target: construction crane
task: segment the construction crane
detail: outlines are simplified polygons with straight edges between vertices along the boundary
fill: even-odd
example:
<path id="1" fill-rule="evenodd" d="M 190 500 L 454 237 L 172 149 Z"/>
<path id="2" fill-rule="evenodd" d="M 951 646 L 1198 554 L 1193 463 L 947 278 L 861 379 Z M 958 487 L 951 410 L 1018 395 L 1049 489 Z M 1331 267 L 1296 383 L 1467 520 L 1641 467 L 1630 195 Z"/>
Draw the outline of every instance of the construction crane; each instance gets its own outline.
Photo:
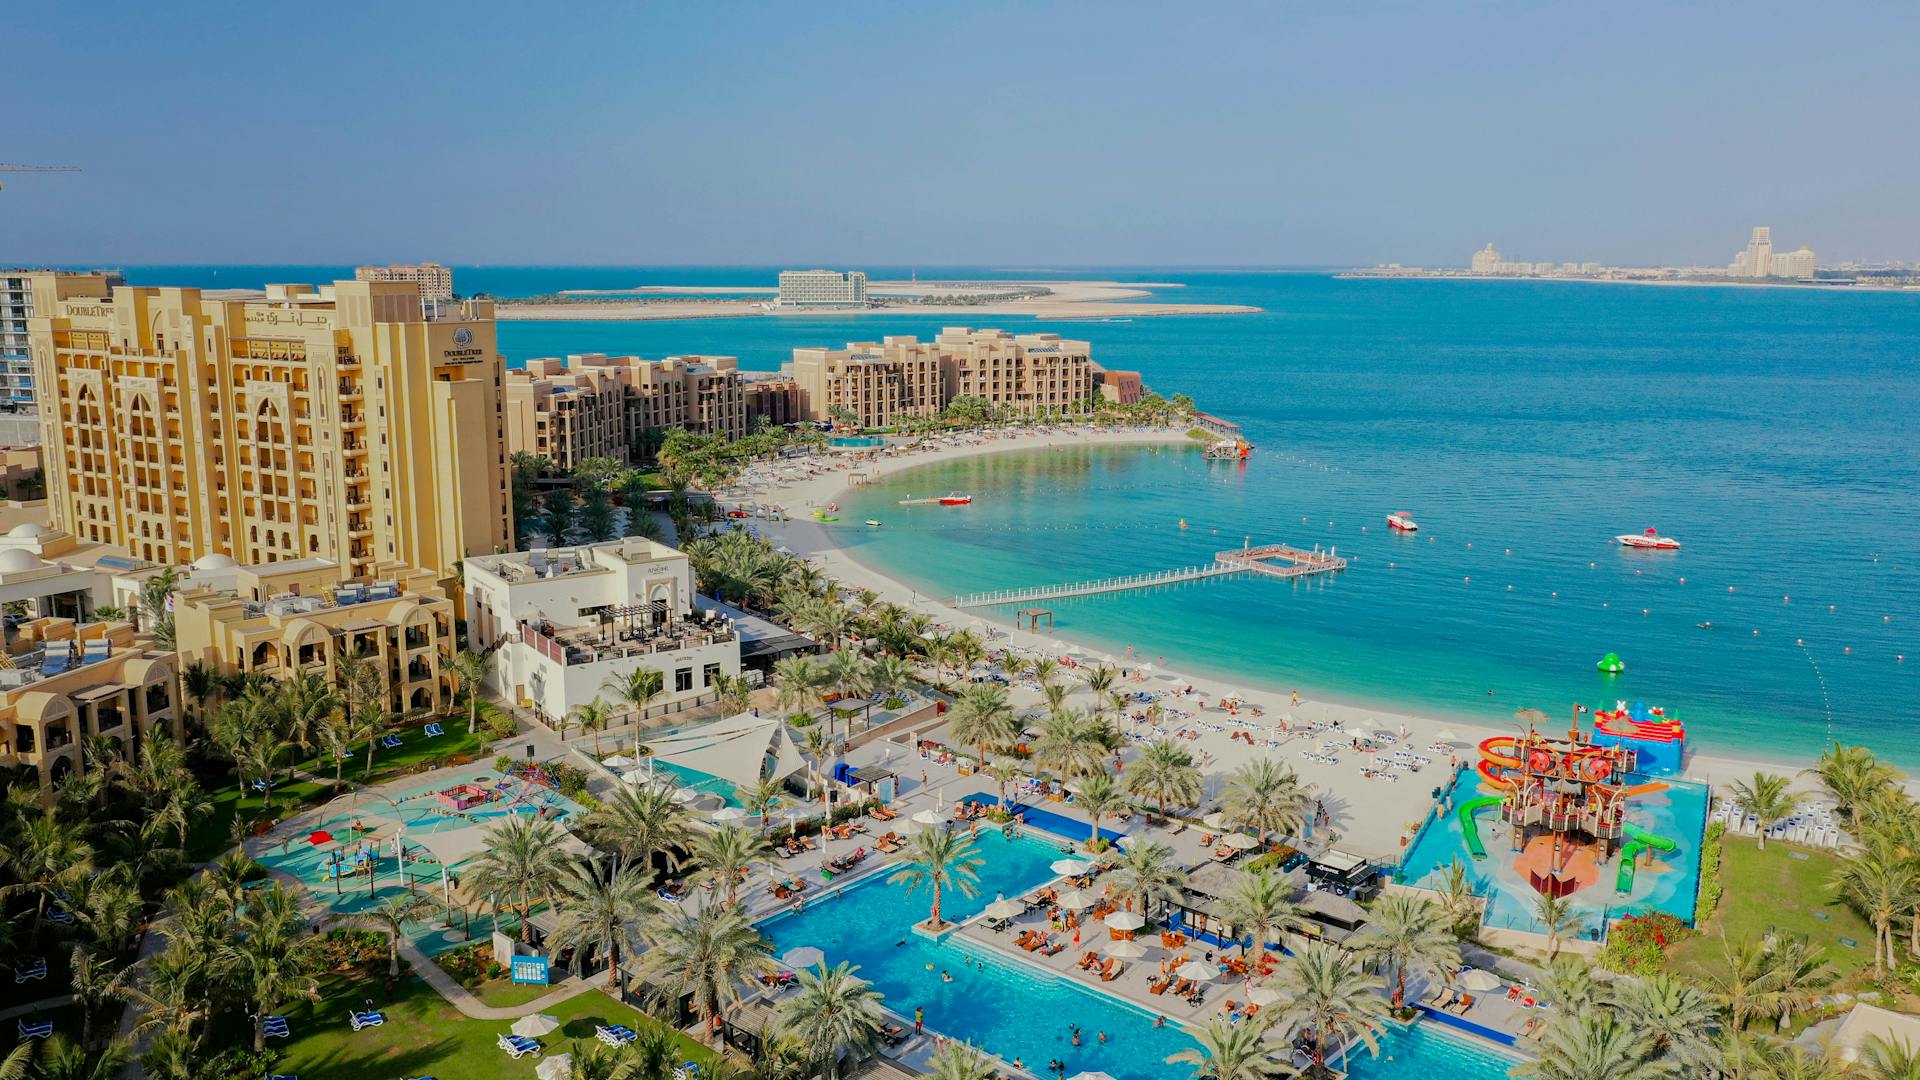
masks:
<path id="1" fill-rule="evenodd" d="M 0 172 L 23 173 L 65 173 L 82 171 L 78 166 L 43 166 L 19 164 L 0 163 Z M 0 184 L 0 190 L 5 189 Z"/>

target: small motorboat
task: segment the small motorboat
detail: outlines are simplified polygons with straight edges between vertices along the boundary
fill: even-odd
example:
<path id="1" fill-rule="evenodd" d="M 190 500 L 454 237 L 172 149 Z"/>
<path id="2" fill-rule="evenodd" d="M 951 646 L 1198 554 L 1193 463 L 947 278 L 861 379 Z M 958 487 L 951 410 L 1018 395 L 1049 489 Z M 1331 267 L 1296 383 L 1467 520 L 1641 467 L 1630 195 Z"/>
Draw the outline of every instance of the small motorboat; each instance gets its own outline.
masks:
<path id="1" fill-rule="evenodd" d="M 1622 534 L 1615 538 L 1618 544 L 1625 547 L 1641 549 L 1676 550 L 1682 546 L 1677 540 L 1659 535 L 1656 529 L 1648 528 L 1641 534 Z"/>
<path id="2" fill-rule="evenodd" d="M 727 517 L 733 519 L 744 519 L 750 517 L 750 512 L 740 509 L 734 509 L 726 512 Z"/>
<path id="3" fill-rule="evenodd" d="M 882 523 L 876 519 L 866 519 L 865 524 L 871 527 L 880 527 Z"/>
<path id="4" fill-rule="evenodd" d="M 955 490 L 944 496 L 939 497 L 938 501 L 940 505 L 947 506 L 970 505 L 972 499 L 971 495 Z"/>
<path id="5" fill-rule="evenodd" d="M 1408 511 L 1398 511 L 1388 516 L 1386 520 L 1391 529 L 1403 532 L 1414 532 L 1419 530 L 1419 525 L 1410 515 Z"/>

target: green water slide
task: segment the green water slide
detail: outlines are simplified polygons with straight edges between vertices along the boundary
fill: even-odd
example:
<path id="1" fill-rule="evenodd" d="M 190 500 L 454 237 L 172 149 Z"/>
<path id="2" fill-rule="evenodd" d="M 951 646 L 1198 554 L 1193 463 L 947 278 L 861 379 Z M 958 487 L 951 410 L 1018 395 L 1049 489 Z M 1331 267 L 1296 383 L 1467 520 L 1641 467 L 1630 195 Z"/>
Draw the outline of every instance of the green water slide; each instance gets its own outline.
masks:
<path id="1" fill-rule="evenodd" d="M 1624 895 L 1630 893 L 1635 881 L 1637 858 L 1646 848 L 1666 853 L 1674 852 L 1678 846 L 1675 840 L 1642 830 L 1630 824 L 1625 824 L 1622 828 L 1628 840 L 1621 849 L 1621 861 L 1616 882 L 1617 893 Z"/>
<path id="2" fill-rule="evenodd" d="M 1460 805 L 1457 811 L 1458 818 L 1465 843 L 1474 860 L 1484 860 L 1487 854 L 1482 843 L 1474 816 L 1479 810 L 1500 804 L 1503 798 L 1499 796 L 1486 796 L 1468 800 Z"/>

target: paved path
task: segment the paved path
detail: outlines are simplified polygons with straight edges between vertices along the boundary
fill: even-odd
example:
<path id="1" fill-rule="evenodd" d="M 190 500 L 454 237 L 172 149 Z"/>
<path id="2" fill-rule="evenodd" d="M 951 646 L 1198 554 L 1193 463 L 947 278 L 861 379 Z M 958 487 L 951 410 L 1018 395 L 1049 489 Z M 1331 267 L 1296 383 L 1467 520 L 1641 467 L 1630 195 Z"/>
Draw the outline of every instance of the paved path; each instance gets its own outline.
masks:
<path id="1" fill-rule="evenodd" d="M 537 1013 L 601 986 L 598 981 L 576 976 L 556 985 L 555 989 L 539 998 L 516 1006 L 499 1007 L 486 1005 L 410 942 L 402 940 L 399 950 L 401 956 L 425 982 L 468 1018 L 488 1020 L 509 1020 Z"/>
<path id="2" fill-rule="evenodd" d="M 47 1009 L 62 1007 L 73 1003 L 76 999 L 74 995 L 68 994 L 50 997 L 0 1010 L 0 1021 L 33 1015 Z"/>

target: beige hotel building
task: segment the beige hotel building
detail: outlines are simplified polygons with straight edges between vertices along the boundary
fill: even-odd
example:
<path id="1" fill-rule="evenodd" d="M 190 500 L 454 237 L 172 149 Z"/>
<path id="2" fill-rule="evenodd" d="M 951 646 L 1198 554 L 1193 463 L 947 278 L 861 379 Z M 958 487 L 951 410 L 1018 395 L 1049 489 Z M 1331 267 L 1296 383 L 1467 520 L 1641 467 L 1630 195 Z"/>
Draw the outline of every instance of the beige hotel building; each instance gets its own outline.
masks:
<path id="1" fill-rule="evenodd" d="M 811 420 L 834 420 L 836 407 L 852 413 L 860 427 L 885 427 L 904 419 L 931 418 L 958 397 L 975 397 L 1017 413 L 1034 414 L 1049 410 L 1072 411 L 1082 408 L 1095 393 L 1095 375 L 1100 369 L 1091 361 L 1089 342 L 1064 339 L 1053 333 L 1014 335 L 991 329 L 946 328 L 930 343 L 911 336 L 888 336 L 881 342 L 855 342 L 842 349 L 806 348 L 794 350 L 792 372 L 799 389 L 801 414 Z"/>
<path id="2" fill-rule="evenodd" d="M 210 293 L 184 288 L 114 288 L 111 298 L 61 300 L 30 320 L 30 347 L 40 392 L 48 501 L 55 525 L 86 541 L 116 545 L 144 561 L 178 564 L 218 553 L 250 566 L 300 559 L 327 559 L 341 580 L 366 580 L 416 566 L 448 578 L 466 555 L 512 549 L 502 406 L 503 371 L 490 301 L 427 306 L 414 282 L 339 282 L 330 286 L 276 285 L 261 293 Z"/>
<path id="3" fill-rule="evenodd" d="M 559 468 L 570 469 L 590 457 L 608 457 L 629 464 L 632 439 L 645 429 L 681 427 L 698 434 L 720 433 L 735 439 L 748 432 L 747 397 L 735 357 L 690 355 L 654 360 L 594 353 L 531 359 L 524 368 L 506 372 L 505 400 L 507 445 L 510 453 L 525 451 L 549 457 Z"/>

